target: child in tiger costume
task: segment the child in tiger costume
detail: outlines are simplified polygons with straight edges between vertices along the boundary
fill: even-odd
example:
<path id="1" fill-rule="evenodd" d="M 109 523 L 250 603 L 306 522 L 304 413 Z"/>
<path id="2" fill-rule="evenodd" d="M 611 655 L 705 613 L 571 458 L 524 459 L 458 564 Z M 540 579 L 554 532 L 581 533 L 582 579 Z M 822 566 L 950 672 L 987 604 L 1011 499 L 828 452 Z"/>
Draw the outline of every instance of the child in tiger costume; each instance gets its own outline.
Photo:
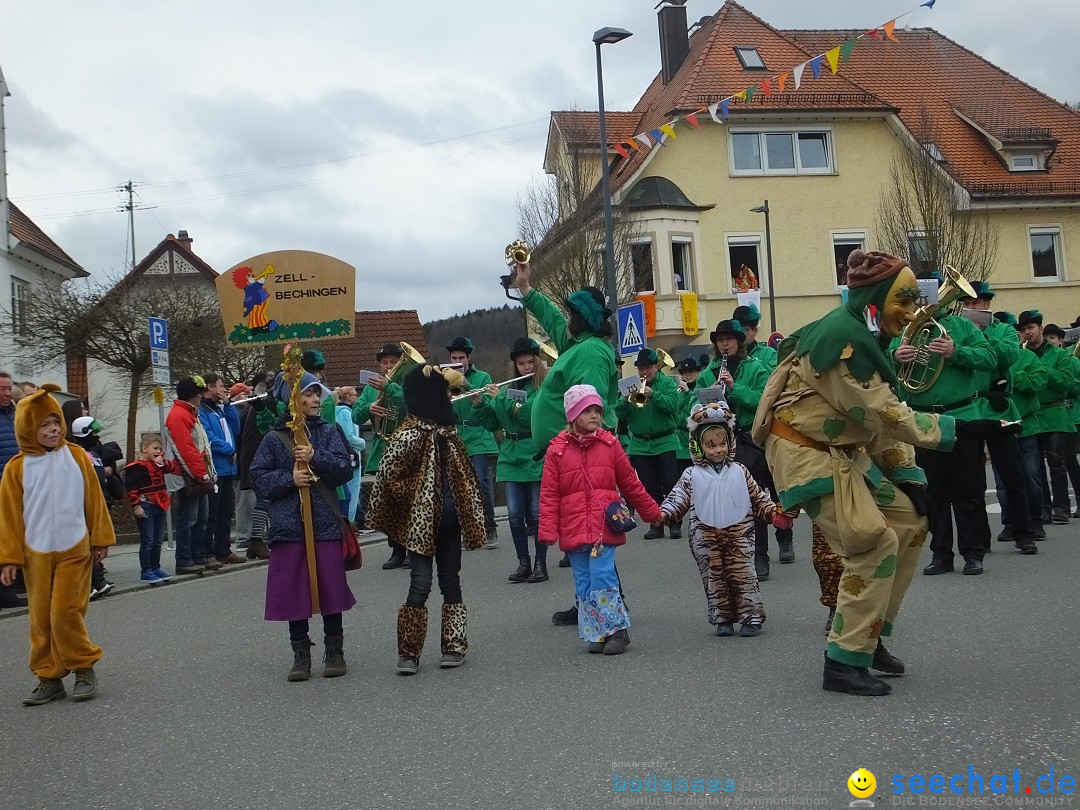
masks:
<path id="1" fill-rule="evenodd" d="M 716 626 L 716 634 L 722 637 L 734 635 L 734 621 L 740 622 L 740 636 L 753 637 L 760 633 L 766 617 L 754 564 L 755 542 L 754 518 L 769 520 L 778 528 L 790 528 L 793 522 L 766 495 L 743 465 L 735 461 L 734 416 L 725 403 L 694 406 L 687 421 L 693 465 L 684 472 L 661 506 L 664 523 L 679 522 L 689 510 L 689 544 L 702 578 L 707 600 L 709 621 Z"/>

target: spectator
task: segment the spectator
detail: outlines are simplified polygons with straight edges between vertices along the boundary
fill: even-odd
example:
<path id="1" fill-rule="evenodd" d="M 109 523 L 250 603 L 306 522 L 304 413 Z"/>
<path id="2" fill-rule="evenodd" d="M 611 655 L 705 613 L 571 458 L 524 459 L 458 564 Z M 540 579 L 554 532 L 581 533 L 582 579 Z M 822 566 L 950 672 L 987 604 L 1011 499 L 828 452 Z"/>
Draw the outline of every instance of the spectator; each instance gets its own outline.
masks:
<path id="1" fill-rule="evenodd" d="M 240 441 L 237 456 L 237 493 L 238 499 L 236 517 L 238 541 L 237 548 L 245 548 L 247 560 L 269 559 L 269 552 L 265 544 L 266 518 L 266 502 L 259 499 L 252 486 L 250 476 L 250 468 L 263 436 L 258 423 L 260 414 L 265 413 L 273 414 L 274 400 L 267 392 L 268 373 L 262 372 L 253 378 L 248 400 L 237 407 L 241 422 Z"/>
<path id="2" fill-rule="evenodd" d="M 237 443 L 236 437 L 240 435 L 241 427 L 237 410 L 228 400 L 228 393 L 224 381 L 219 375 L 211 373 L 204 376 L 207 391 L 202 398 L 199 410 L 199 418 L 209 440 L 213 463 L 217 476 L 217 488 L 207 495 L 207 519 L 201 543 L 203 555 L 213 557 L 221 564 L 236 564 L 244 562 L 244 558 L 231 551 L 231 529 L 234 507 L 233 483 L 236 477 Z"/>
<path id="3" fill-rule="evenodd" d="M 13 395 L 14 391 L 14 384 L 10 374 L 0 371 L 0 475 L 7 462 L 19 451 L 14 427 L 15 403 Z M 8 586 L 0 585 L 0 608 L 11 607 L 27 607 L 26 597 L 19 593 L 15 584 Z"/>
<path id="4" fill-rule="evenodd" d="M 199 405 L 207 387 L 202 377 L 183 377 L 176 385 L 176 398 L 166 418 L 166 426 L 169 449 L 183 469 L 183 485 L 176 495 L 175 557 L 177 574 L 193 574 L 220 568 L 222 564 L 213 558 L 196 558 L 192 555 L 202 550 L 194 547 L 196 537 L 200 546 L 208 515 L 208 493 L 213 491 L 216 479 L 208 438 L 199 418 Z"/>
<path id="5" fill-rule="evenodd" d="M 66 439 L 73 447 L 81 447 L 89 456 L 107 504 L 114 504 L 125 497 L 123 485 L 118 473 L 118 465 L 123 455 L 116 442 L 102 443 L 98 435 L 103 425 L 90 415 L 80 401 L 65 403 L 65 421 L 70 413 L 82 413 L 68 425 Z M 101 560 L 94 560 L 91 571 L 90 602 L 113 590 L 114 584 L 106 579 L 106 570 Z"/>
<path id="6" fill-rule="evenodd" d="M 38 386 L 31 381 L 23 381 L 18 383 L 18 388 L 20 392 L 19 399 L 26 397 L 38 390 Z"/>
<path id="7" fill-rule="evenodd" d="M 180 474 L 181 469 L 175 459 L 164 460 L 164 445 L 162 435 L 155 433 L 143 434 L 140 444 L 140 457 L 124 467 L 124 483 L 136 518 L 140 536 L 139 555 L 142 581 L 157 584 L 170 580 L 171 576 L 160 567 L 161 546 L 165 528 L 165 515 L 171 504 L 165 483 L 165 473 Z"/>
<path id="8" fill-rule="evenodd" d="M 364 525 L 364 515 L 361 496 L 361 481 L 363 472 L 362 455 L 367 443 L 360 435 L 359 426 L 352 420 L 352 410 L 359 398 L 355 387 L 347 386 L 334 390 L 334 399 L 336 403 L 336 420 L 346 437 L 353 467 L 353 476 L 347 487 L 349 496 L 346 517 L 349 521 L 362 530 Z"/>

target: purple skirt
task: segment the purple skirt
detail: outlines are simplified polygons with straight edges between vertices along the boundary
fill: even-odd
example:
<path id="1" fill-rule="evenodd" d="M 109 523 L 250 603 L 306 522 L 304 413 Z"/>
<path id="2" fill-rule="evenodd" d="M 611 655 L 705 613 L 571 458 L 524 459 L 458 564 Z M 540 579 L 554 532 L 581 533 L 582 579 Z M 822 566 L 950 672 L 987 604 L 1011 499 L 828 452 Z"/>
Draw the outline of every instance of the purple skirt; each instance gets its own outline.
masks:
<path id="1" fill-rule="evenodd" d="M 301 542 L 277 542 L 272 545 L 268 569 L 264 618 L 268 621 L 292 621 L 311 618 L 312 610 L 305 543 Z M 328 541 L 314 543 L 321 613 L 324 615 L 345 612 L 357 604 L 347 582 L 341 543 Z"/>

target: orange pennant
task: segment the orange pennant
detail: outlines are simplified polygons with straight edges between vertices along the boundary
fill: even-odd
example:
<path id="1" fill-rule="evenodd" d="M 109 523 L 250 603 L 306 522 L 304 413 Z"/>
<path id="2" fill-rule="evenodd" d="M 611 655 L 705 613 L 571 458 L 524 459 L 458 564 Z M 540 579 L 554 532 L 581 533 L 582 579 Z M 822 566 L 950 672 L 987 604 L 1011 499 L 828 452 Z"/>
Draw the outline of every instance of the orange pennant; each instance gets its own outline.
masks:
<path id="1" fill-rule="evenodd" d="M 641 152 L 641 148 L 633 138 L 624 142 L 629 146 L 637 152 Z"/>
<path id="2" fill-rule="evenodd" d="M 895 19 L 884 24 L 882 27 L 888 39 L 894 42 L 900 42 L 894 35 L 894 31 L 896 23 Z"/>
<path id="3" fill-rule="evenodd" d="M 838 46 L 825 54 L 833 74 L 837 74 L 840 55 L 840 47 Z"/>
<path id="4" fill-rule="evenodd" d="M 771 96 L 772 92 L 771 84 L 771 80 L 767 78 L 760 85 L 760 91 L 766 96 Z"/>
<path id="5" fill-rule="evenodd" d="M 786 72 L 777 77 L 778 87 L 779 92 L 783 93 L 788 76 L 788 72 Z"/>

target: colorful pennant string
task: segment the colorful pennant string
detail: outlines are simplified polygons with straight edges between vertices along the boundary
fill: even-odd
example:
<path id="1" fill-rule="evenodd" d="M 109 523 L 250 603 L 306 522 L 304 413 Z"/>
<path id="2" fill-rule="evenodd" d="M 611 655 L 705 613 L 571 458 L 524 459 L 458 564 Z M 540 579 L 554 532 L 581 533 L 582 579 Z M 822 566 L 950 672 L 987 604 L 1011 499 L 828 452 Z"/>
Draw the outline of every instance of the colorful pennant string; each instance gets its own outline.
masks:
<path id="1" fill-rule="evenodd" d="M 668 139 L 677 140 L 676 124 L 684 120 L 696 130 L 701 127 L 697 115 L 707 111 L 714 122 L 723 124 L 730 113 L 730 105 L 733 101 L 749 104 L 757 93 L 770 98 L 775 90 L 779 93 L 785 93 L 789 75 L 793 78 L 794 90 L 800 90 L 803 84 L 805 69 L 809 64 L 814 79 L 820 79 L 822 61 L 826 60 L 833 75 L 838 74 L 841 64 L 849 61 L 859 39 L 865 38 L 900 43 L 894 32 L 898 20 L 921 8 L 933 9 L 937 0 L 926 0 L 918 6 L 825 52 L 795 66 L 773 77 L 769 77 L 732 95 L 686 114 L 611 146 L 623 159 L 630 159 L 632 152 L 642 152 L 655 144 L 664 145 Z"/>

